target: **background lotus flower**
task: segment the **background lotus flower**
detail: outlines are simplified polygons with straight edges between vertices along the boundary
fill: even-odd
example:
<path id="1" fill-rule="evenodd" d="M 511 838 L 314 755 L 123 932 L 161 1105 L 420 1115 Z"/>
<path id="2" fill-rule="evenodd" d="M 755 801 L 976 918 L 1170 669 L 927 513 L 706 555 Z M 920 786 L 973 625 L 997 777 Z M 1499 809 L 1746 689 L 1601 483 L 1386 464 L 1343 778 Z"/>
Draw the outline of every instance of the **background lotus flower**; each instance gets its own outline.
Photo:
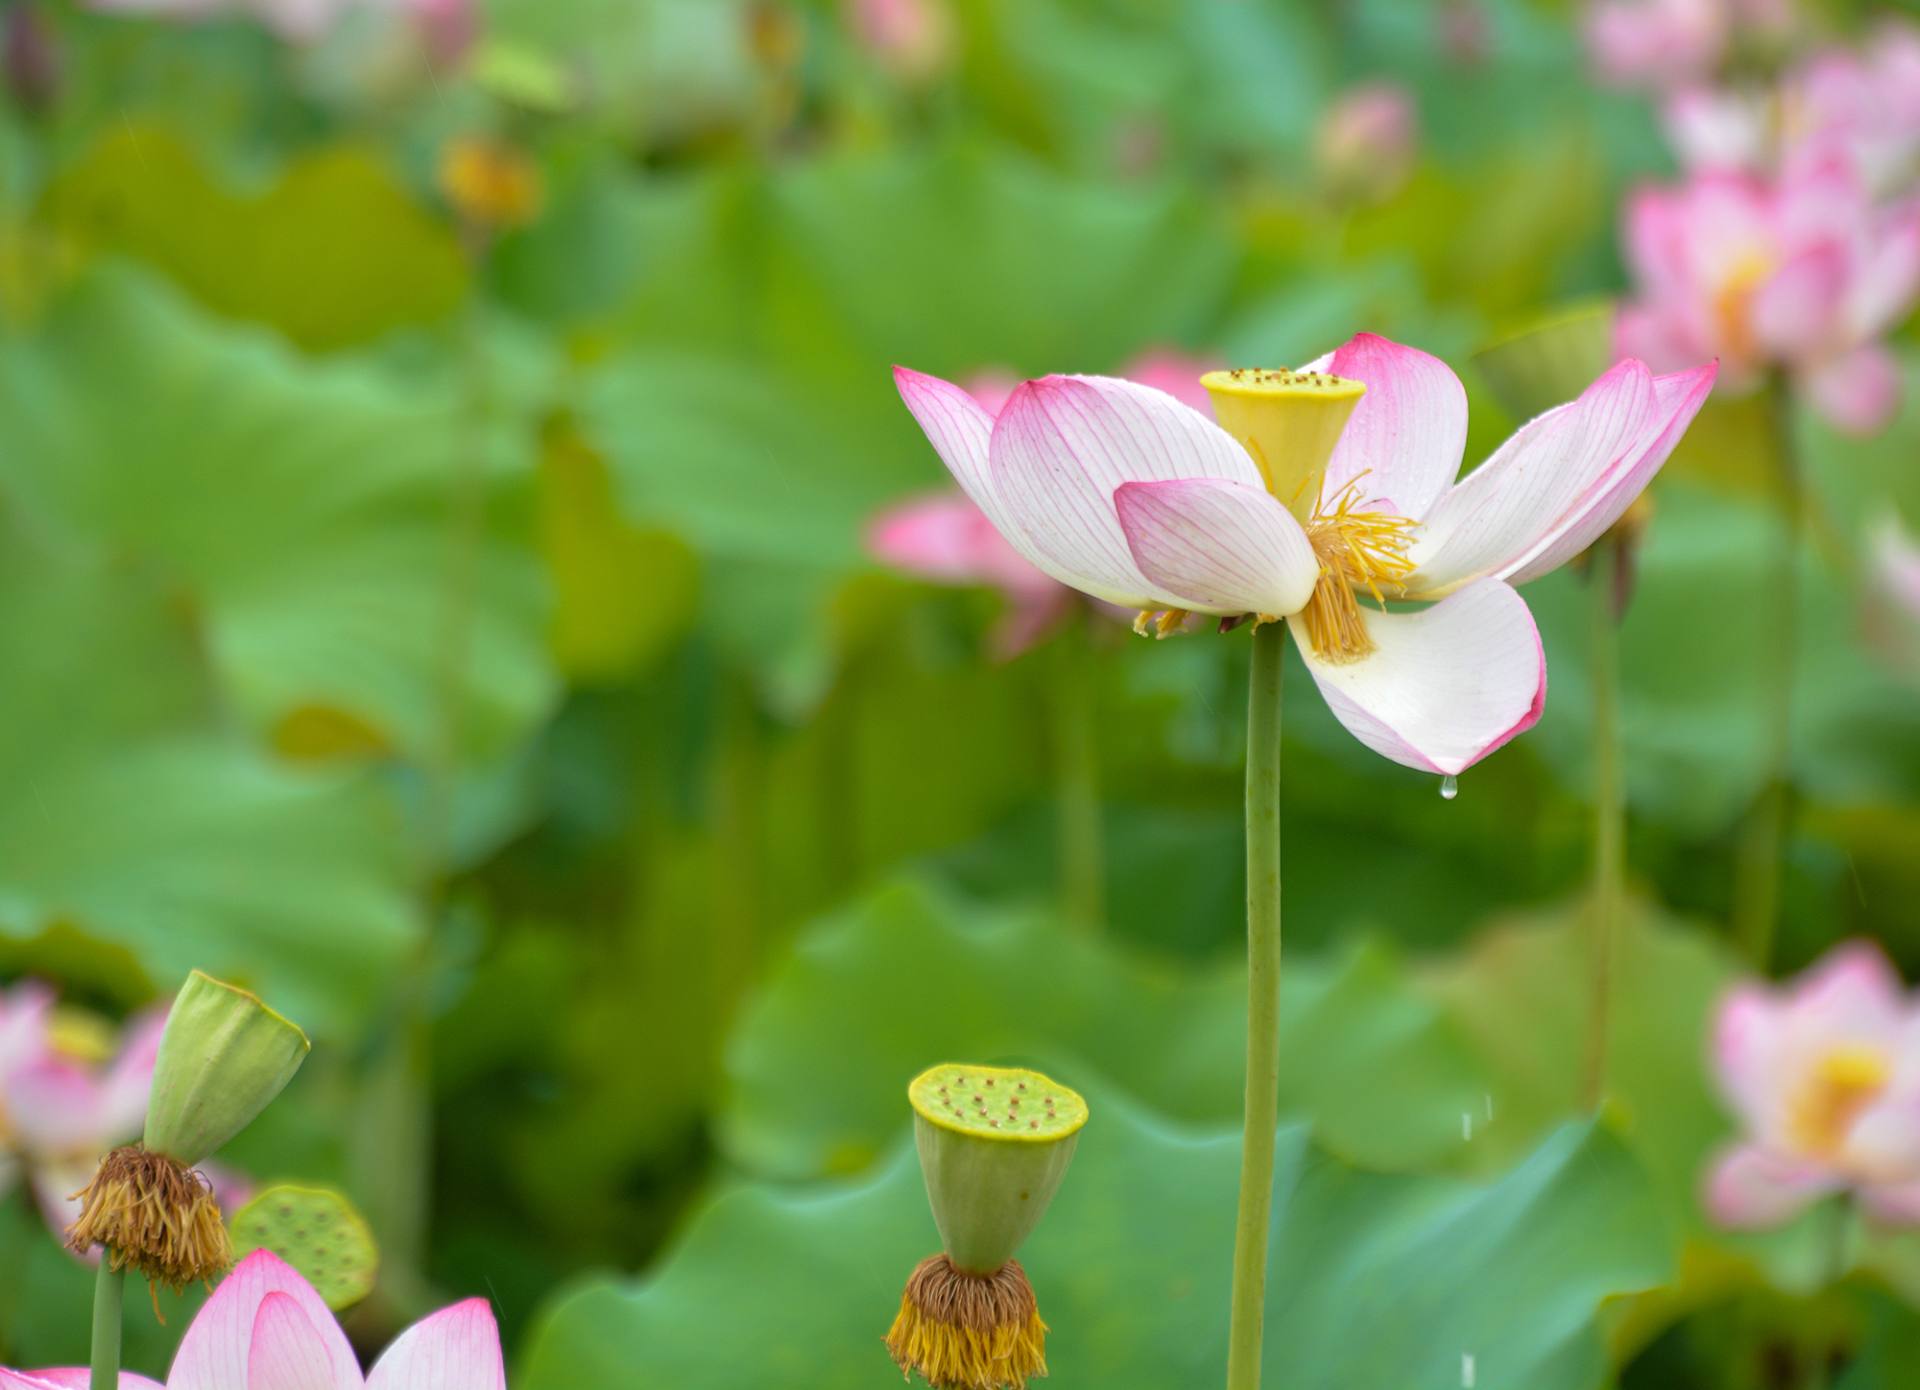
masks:
<path id="1" fill-rule="evenodd" d="M 487 1301 L 474 1298 L 439 1311 L 405 1331 L 363 1377 L 351 1344 L 319 1294 L 290 1265 L 265 1249 L 248 1256 L 223 1280 L 183 1335 L 164 1390 L 421 1390 L 505 1390 L 505 1375 L 497 1325 Z M 69 1368 L 24 1373 L 0 1371 L 0 1390 L 11 1390 L 4 1377 L 15 1376 L 24 1382 L 18 1390 L 38 1390 L 37 1384 L 85 1387 L 87 1370 Z M 121 1386 L 162 1388 L 145 1377 L 125 1374 Z"/>
<path id="2" fill-rule="evenodd" d="M 1072 593 L 1024 557 L 962 491 L 925 494 L 885 508 L 867 527 L 867 551 L 899 570 L 936 583 L 996 588 L 1006 599 L 1009 611 L 989 640 L 995 654 L 1009 659 L 1036 641 L 1071 608 Z M 1204 413 L 1211 410 L 1200 378 L 1216 364 L 1208 360 L 1158 348 L 1135 357 L 1123 370 L 1125 378 L 1157 389 Z M 1020 381 L 1012 373 L 990 368 L 967 379 L 966 391 L 988 414 L 997 414 Z"/>
<path id="3" fill-rule="evenodd" d="M 1848 1191 L 1877 1219 L 1904 1224 L 1920 1223 L 1920 1012 L 1877 945 L 1858 940 L 1836 948 L 1792 985 L 1778 989 L 1757 983 L 1737 987 L 1721 1005 L 1715 1031 L 1713 1066 L 1721 1091 L 1741 1122 L 1744 1137 L 1719 1157 L 1707 1177 L 1706 1202 L 1714 1219 L 1733 1228 L 1779 1225 L 1820 1197 Z"/>
<path id="4" fill-rule="evenodd" d="M 1781 36 L 1794 22 L 1794 6 L 1787 0 L 1602 0 L 1588 7 L 1583 33 L 1595 68 L 1603 80 L 1623 85 L 1669 86 L 1707 75 L 1721 63 L 1736 40 L 1750 33 L 1769 40 Z"/>
<path id="5" fill-rule="evenodd" d="M 73 1218 L 76 1208 L 69 1195 L 84 1186 L 104 1153 L 138 1135 L 142 1126 L 165 1010 L 144 1014 L 130 1024 L 117 1051 L 87 1030 L 59 1028 L 53 992 L 30 981 L 0 995 L 0 1153 L 10 1153 L 11 1166 L 25 1173 L 50 1228 L 58 1235 Z M 0 1182 L 6 1181 L 7 1160 L 0 1158 Z"/>
<path id="6" fill-rule="evenodd" d="M 896 76 L 909 81 L 922 81 L 941 71 L 952 57 L 955 43 L 954 22 L 945 0 L 844 0 L 843 9 L 845 23 L 857 42 L 877 63 Z"/>
<path id="7" fill-rule="evenodd" d="M 1315 157 L 1322 176 L 1332 188 L 1369 200 L 1387 198 L 1404 183 L 1414 164 L 1418 139 L 1418 112 L 1411 92 L 1396 82 L 1376 81 L 1359 84 L 1338 95 L 1322 114 L 1315 133 Z"/>
<path id="8" fill-rule="evenodd" d="M 1830 164 L 1772 182 L 1730 175 L 1699 175 L 1678 186 L 1641 188 L 1627 212 L 1627 255 L 1640 296 L 1619 315 L 1619 348 L 1664 368 L 1717 355 L 1735 386 L 1753 386 L 1767 367 L 1782 367 L 1827 418 L 1850 432 L 1871 432 L 1885 422 L 1899 402 L 1897 368 L 1877 340 L 1909 312 L 1920 284 L 1920 202 L 1877 208 L 1855 176 L 1840 164 Z"/>
<path id="9" fill-rule="evenodd" d="M 1617 519 L 1670 453 L 1713 385 L 1713 365 L 1656 378 L 1640 362 L 1619 363 L 1577 400 L 1532 420 L 1470 476 L 1456 482 L 1466 435 L 1466 395 L 1455 374 L 1435 357 L 1365 333 L 1301 370 L 1362 382 L 1368 387 L 1310 495 L 1273 487 L 1250 451 L 1231 435 L 1160 393 L 1108 378 L 1055 376 L 1023 384 L 995 420 L 957 386 L 902 368 L 895 375 L 904 399 L 959 482 L 1017 551 L 1062 583 L 1127 607 L 1289 618 L 1302 656 L 1338 719 L 1368 747 L 1404 765 L 1454 775 L 1536 722 L 1545 694 L 1545 660 L 1530 613 L 1511 585 L 1546 573 L 1581 551 Z M 1368 611 L 1360 596 L 1432 600 L 1418 612 Z"/>

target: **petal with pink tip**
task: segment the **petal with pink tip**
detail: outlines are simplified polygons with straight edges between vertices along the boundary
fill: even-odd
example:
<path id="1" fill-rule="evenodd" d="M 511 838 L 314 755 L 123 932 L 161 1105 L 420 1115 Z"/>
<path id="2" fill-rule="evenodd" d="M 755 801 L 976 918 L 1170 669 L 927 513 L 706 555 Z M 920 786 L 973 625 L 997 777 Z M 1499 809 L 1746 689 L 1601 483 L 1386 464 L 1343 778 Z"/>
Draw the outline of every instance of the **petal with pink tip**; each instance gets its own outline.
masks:
<path id="1" fill-rule="evenodd" d="M 995 418 L 973 396 L 956 384 L 897 365 L 893 372 L 899 394 L 952 476 L 976 507 L 1023 558 L 1038 565 L 1033 549 L 1010 519 L 995 490 L 988 463 L 989 442 Z"/>
<path id="2" fill-rule="evenodd" d="M 1655 411 L 1642 440 L 1613 464 L 1575 503 L 1565 518 L 1541 537 L 1527 553 L 1497 574 L 1516 586 L 1552 572 L 1591 546 L 1620 518 L 1668 460 L 1704 404 L 1717 378 L 1718 364 L 1709 363 L 1692 370 L 1654 377 Z"/>
<path id="3" fill-rule="evenodd" d="M 1769 989 L 1757 983 L 1736 985 L 1725 997 L 1716 1012 L 1713 1043 L 1714 1073 L 1721 1090 L 1752 1132 L 1766 1131 L 1779 1094 L 1782 1054 L 1786 1041 L 1782 1006 Z"/>
<path id="4" fill-rule="evenodd" d="M 506 1381 L 497 1325 L 491 1309 L 485 1300 L 471 1299 L 435 1313 L 408 1330 L 388 1348 L 369 1374 L 366 1390 L 505 1390 Z"/>
<path id="5" fill-rule="evenodd" d="M 1455 373 L 1439 358 L 1372 333 L 1362 333 L 1302 370 L 1323 370 L 1364 383 L 1367 389 L 1342 433 L 1329 462 L 1323 496 L 1334 496 L 1350 482 L 1365 475 L 1359 489 L 1364 498 L 1391 498 L 1397 510 L 1410 517 L 1424 517 L 1455 480 L 1461 465 L 1468 424 L 1466 392 Z"/>
<path id="6" fill-rule="evenodd" d="M 1801 373 L 1798 380 L 1820 414 L 1842 432 L 1858 437 L 1872 435 L 1886 427 L 1899 407 L 1902 391 L 1899 368 L 1892 356 L 1878 344 L 1866 345 Z"/>
<path id="7" fill-rule="evenodd" d="M 90 1369 L 85 1367 L 72 1367 L 33 1371 L 25 1374 L 0 1369 L 0 1390 L 44 1390 L 48 1386 L 54 1390 L 89 1390 L 91 1379 Z M 165 1390 L 158 1382 L 132 1372 L 122 1371 L 119 1380 L 120 1390 Z"/>
<path id="8" fill-rule="evenodd" d="M 1364 621 L 1377 650 L 1349 663 L 1329 663 L 1313 653 L 1299 619 L 1289 620 L 1298 648 L 1333 713 L 1362 743 L 1395 762 L 1421 770 L 1453 775 L 1465 769 L 1535 724 L 1543 710 L 1546 687 L 1544 652 L 1527 603 L 1509 586 L 1497 580 L 1480 580 L 1427 609 L 1383 614 L 1363 606 Z"/>
<path id="9" fill-rule="evenodd" d="M 1573 403 L 1553 408 L 1524 425 L 1479 468 L 1455 485 L 1429 514 L 1409 553 L 1417 569 L 1406 583 L 1411 597 L 1441 597 L 1475 577 L 1515 575 L 1547 542 L 1577 521 L 1598 497 L 1614 498 L 1622 509 L 1632 500 L 1604 490 L 1608 481 L 1635 464 L 1660 435 L 1653 432 L 1658 402 L 1651 374 L 1641 362 L 1629 359 L 1608 370 Z"/>
<path id="10" fill-rule="evenodd" d="M 261 1302 L 254 1320 L 248 1354 L 247 1390 L 363 1390 L 364 1382 L 350 1351 L 343 1365 L 323 1334 L 296 1301 L 284 1293 L 269 1293 Z M 324 1321 L 334 1324 L 330 1315 Z"/>
<path id="11" fill-rule="evenodd" d="M 1892 1044 L 1904 1035 L 1904 988 L 1900 978 L 1882 950 L 1870 940 L 1854 939 L 1834 947 L 1790 988 L 1785 1004 L 1791 1023 L 1800 1037 L 1817 1041 L 1842 1040 Z"/>
<path id="12" fill-rule="evenodd" d="M 168 1378 L 168 1390 L 231 1390 L 247 1386 L 255 1323 L 266 1300 L 278 1296 L 289 1300 L 317 1335 L 329 1368 L 353 1368 L 357 1366 L 352 1348 L 322 1299 L 293 1268 L 268 1251 L 261 1250 L 249 1255 L 220 1284 L 184 1334 Z M 357 1369 L 352 1380 L 340 1383 L 359 1386 Z"/>
<path id="13" fill-rule="evenodd" d="M 1705 1208 L 1716 1223 L 1732 1229 L 1757 1229 L 1781 1225 L 1814 1201 L 1842 1188 L 1842 1180 L 1829 1168 L 1776 1154 L 1754 1145 L 1740 1145 L 1724 1153 L 1711 1168 L 1704 1193 Z"/>
<path id="14" fill-rule="evenodd" d="M 1128 607 L 1176 607 L 1181 601 L 1148 581 L 1136 565 L 1115 509 L 1113 494 L 1124 483 L 1213 477 L 1262 487 L 1259 471 L 1245 451 L 1214 423 L 1160 391 L 1111 378 L 1054 376 L 1027 383 L 1016 391 L 994 424 L 989 450 L 993 487 L 1042 568 L 1061 581 L 1103 600 Z"/>
<path id="15" fill-rule="evenodd" d="M 1133 557 L 1149 582 L 1177 597 L 1181 607 L 1205 613 L 1287 615 L 1300 610 L 1312 593 L 1320 567 L 1303 529 L 1292 513 L 1263 488 L 1215 479 L 1187 479 L 1168 482 L 1123 484 L 1114 494 L 1115 507 Z"/>

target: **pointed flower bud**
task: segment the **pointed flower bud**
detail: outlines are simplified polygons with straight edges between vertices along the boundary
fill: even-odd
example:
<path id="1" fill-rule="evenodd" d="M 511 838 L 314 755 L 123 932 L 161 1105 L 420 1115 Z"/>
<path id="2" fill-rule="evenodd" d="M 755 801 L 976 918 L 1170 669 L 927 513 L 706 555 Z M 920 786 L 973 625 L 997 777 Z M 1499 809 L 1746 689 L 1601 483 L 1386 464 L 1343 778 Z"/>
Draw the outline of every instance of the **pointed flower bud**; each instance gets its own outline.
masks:
<path id="1" fill-rule="evenodd" d="M 999 1390 L 1045 1374 L 1045 1332 L 1032 1287 L 1014 1254 L 1042 1217 L 1067 1170 L 1089 1110 L 1081 1095 L 1032 1070 L 944 1064 L 921 1074 L 909 1087 L 922 1172 L 944 1250 L 922 1261 L 908 1281 L 897 1318 L 885 1341 L 897 1365 L 909 1375 L 916 1371 L 939 1390 Z"/>
<path id="2" fill-rule="evenodd" d="M 153 1282 L 177 1289 L 215 1277 L 231 1263 L 231 1243 L 209 1183 L 194 1167 L 240 1132 L 282 1091 L 311 1047 L 301 1030 L 249 993 L 195 971 L 174 1001 L 160 1044 L 150 1096 L 144 1142 L 112 1151 L 80 1195 L 81 1215 L 68 1232 L 68 1244 L 82 1255 L 98 1245 L 114 1269 L 132 1268 Z"/>
<path id="3" fill-rule="evenodd" d="M 1259 468 L 1269 492 L 1304 521 L 1313 516 L 1329 460 L 1345 426 L 1366 389 L 1361 382 L 1314 370 L 1235 369 L 1207 373 L 1202 379 L 1220 425 L 1243 446 Z"/>

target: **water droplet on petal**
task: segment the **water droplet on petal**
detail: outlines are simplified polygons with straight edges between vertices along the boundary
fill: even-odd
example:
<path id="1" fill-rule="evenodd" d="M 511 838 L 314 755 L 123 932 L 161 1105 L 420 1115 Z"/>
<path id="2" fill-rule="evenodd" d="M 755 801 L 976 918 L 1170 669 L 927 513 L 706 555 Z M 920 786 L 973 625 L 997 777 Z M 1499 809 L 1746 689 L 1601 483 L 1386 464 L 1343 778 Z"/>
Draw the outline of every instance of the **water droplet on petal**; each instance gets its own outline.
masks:
<path id="1" fill-rule="evenodd" d="M 1451 801 L 1458 796 L 1458 780 L 1455 774 L 1446 774 L 1441 781 L 1440 794 L 1443 799 Z"/>

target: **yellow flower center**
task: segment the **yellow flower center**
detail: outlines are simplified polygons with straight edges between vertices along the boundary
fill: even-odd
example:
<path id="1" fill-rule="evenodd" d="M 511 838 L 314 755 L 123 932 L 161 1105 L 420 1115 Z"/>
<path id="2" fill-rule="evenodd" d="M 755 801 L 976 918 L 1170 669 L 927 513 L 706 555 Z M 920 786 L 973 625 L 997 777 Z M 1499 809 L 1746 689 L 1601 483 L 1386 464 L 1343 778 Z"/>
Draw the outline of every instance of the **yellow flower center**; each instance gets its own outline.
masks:
<path id="1" fill-rule="evenodd" d="M 1260 471 L 1268 491 L 1305 522 L 1319 493 L 1327 464 L 1344 428 L 1366 389 L 1360 382 L 1320 372 L 1246 368 L 1208 373 L 1201 378 L 1221 427 L 1246 449 Z"/>
<path id="2" fill-rule="evenodd" d="M 1750 248 L 1734 258 L 1714 293 L 1712 306 L 1725 354 L 1735 358 L 1752 358 L 1755 354 L 1756 344 L 1752 321 L 1751 306 L 1755 292 L 1775 271 L 1775 261 L 1768 253 L 1756 248 Z"/>
<path id="3" fill-rule="evenodd" d="M 1361 474 L 1348 482 L 1333 498 L 1318 501 L 1305 530 L 1320 565 L 1320 575 L 1302 616 L 1313 652 L 1324 661 L 1344 664 L 1364 657 L 1376 649 L 1359 611 L 1358 591 L 1365 589 L 1384 610 L 1388 591 L 1399 592 L 1414 566 L 1407 556 L 1415 521 L 1392 511 L 1359 510 Z"/>
<path id="4" fill-rule="evenodd" d="M 1790 1101 L 1787 1121 L 1790 1138 L 1801 1151 L 1815 1156 L 1832 1158 L 1841 1150 L 1858 1116 L 1882 1094 L 1890 1079 L 1890 1064 L 1882 1050 L 1859 1044 L 1843 1044 L 1826 1053 Z"/>

